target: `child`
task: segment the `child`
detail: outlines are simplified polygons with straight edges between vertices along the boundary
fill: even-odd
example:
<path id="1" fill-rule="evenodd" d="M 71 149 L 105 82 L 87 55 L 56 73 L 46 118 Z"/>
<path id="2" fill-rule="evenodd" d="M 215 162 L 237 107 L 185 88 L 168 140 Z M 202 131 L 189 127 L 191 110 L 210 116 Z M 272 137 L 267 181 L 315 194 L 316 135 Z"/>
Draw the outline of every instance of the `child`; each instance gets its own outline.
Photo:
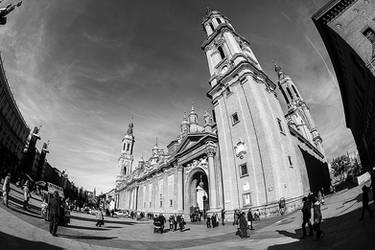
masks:
<path id="1" fill-rule="evenodd" d="M 103 215 L 102 210 L 100 207 L 96 215 L 97 222 L 96 225 L 97 226 L 101 227 L 101 225 L 104 225 L 104 219 Z"/>

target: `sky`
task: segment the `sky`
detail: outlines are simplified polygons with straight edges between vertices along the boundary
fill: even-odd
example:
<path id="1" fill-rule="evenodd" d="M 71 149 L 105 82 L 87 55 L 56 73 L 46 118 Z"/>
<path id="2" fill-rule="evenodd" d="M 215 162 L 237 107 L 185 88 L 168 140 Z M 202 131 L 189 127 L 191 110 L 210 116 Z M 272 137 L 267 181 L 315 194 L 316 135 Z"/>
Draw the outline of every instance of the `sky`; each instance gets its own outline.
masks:
<path id="1" fill-rule="evenodd" d="M 9 15 L 7 25 L 0 27 L 0 49 L 9 84 L 21 112 L 30 128 L 41 125 L 39 149 L 43 141 L 50 140 L 50 153 L 47 158 L 53 167 L 66 171 L 75 184 L 89 190 L 96 188 L 97 193 L 109 191 L 115 184 L 116 177 L 120 172 L 117 161 L 121 150 L 121 141 L 133 115 L 135 141 L 134 154 L 136 161 L 143 154 L 148 159 L 157 135 L 159 147 L 164 147 L 178 135 L 180 123 L 184 112 L 189 112 L 193 103 L 202 124 L 204 111 L 213 109 L 206 94 L 209 89 L 209 76 L 206 58 L 200 46 L 205 37 L 201 24 L 206 6 L 219 10 L 230 19 L 236 31 L 248 39 L 255 54 L 264 70 L 272 80 L 277 81 L 277 76 L 273 68 L 275 62 L 281 66 L 284 72 L 292 77 L 302 96 L 310 108 L 312 116 L 322 136 L 327 159 L 356 149 L 350 130 L 346 129 L 340 93 L 334 71 L 322 41 L 311 20 L 311 15 L 328 1 L 326 0 L 299 0 L 205 1 L 201 0 L 179 1 L 136 1 L 114 0 L 109 1 L 81 0 L 42 0 L 34 1 L 24 0 L 22 6 Z M 285 102 L 279 93 L 279 99 L 285 111 Z M 0 5 L 12 2 L 8 0 Z"/>

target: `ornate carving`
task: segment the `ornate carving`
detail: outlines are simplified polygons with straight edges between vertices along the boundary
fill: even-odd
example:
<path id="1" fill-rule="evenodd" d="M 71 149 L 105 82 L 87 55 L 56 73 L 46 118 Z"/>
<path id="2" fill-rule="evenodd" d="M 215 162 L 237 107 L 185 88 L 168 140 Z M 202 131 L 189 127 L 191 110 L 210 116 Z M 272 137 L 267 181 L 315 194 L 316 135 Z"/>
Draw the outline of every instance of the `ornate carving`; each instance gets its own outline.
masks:
<path id="1" fill-rule="evenodd" d="M 184 176 L 185 182 L 186 182 L 189 175 L 191 171 L 192 171 L 196 168 L 202 168 L 206 173 L 207 175 L 208 168 L 208 164 L 207 157 L 205 156 L 202 157 L 198 159 L 195 159 L 190 162 L 187 164 L 186 165 L 184 169 Z"/>
<path id="2" fill-rule="evenodd" d="M 211 141 L 208 141 L 206 144 L 206 153 L 208 157 L 213 157 L 216 153 L 216 151 L 217 147 L 215 143 Z"/>
<path id="3" fill-rule="evenodd" d="M 245 154 L 247 153 L 245 144 L 243 140 L 239 139 L 239 140 L 234 148 L 237 158 L 238 156 L 241 159 L 243 159 L 244 155 Z"/>

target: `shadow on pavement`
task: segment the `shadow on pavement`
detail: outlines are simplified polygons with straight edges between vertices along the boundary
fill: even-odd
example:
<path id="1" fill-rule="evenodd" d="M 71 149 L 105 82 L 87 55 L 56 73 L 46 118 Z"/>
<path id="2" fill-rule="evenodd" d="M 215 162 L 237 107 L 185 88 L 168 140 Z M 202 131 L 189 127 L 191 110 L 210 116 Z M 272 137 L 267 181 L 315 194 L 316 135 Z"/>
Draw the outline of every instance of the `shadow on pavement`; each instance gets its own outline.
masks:
<path id="1" fill-rule="evenodd" d="M 20 208 L 9 206 L 9 210 L 10 208 L 11 210 L 16 212 L 19 213 L 29 216 L 36 218 L 41 219 L 41 216 L 33 215 L 36 213 L 30 212 L 32 211 L 27 212 L 22 209 L 24 208 Z"/>
<path id="2" fill-rule="evenodd" d="M 36 249 L 40 250 L 47 249 L 64 249 L 59 247 L 42 242 L 31 241 L 17 237 L 10 235 L 7 234 L 3 232 L 0 232 L 0 235 L 1 249 Z"/>
<path id="3" fill-rule="evenodd" d="M 113 229 L 122 228 L 124 227 L 116 226 L 104 226 L 104 228 L 110 228 Z"/>
<path id="4" fill-rule="evenodd" d="M 73 239 L 79 239 L 96 240 L 108 240 L 118 238 L 116 237 L 110 237 L 87 235 L 70 235 L 62 234 L 58 234 L 59 237 Z"/>
<path id="5" fill-rule="evenodd" d="M 112 221 L 104 220 L 104 223 L 119 224 L 128 225 L 132 225 L 136 224 L 135 222 L 125 221 Z M 71 215 L 70 217 L 71 219 L 87 221 L 91 221 L 96 223 L 97 222 L 96 218 L 88 218 L 77 216 Z"/>
<path id="6" fill-rule="evenodd" d="M 79 229 L 88 230 L 101 231 L 110 230 L 109 228 L 95 227 L 89 227 L 81 226 L 73 225 L 69 225 L 65 227 L 68 228 L 72 228 Z"/>
<path id="7" fill-rule="evenodd" d="M 315 236 L 313 237 L 307 237 L 303 239 L 299 239 L 302 235 L 302 229 L 300 228 L 296 229 L 294 233 L 283 230 L 276 230 L 280 234 L 298 241 L 284 244 L 274 245 L 267 248 L 268 250 L 311 249 L 367 249 L 375 249 L 373 241 L 375 233 L 375 217 L 372 219 L 366 210 L 364 221 L 360 221 L 362 206 L 348 213 L 335 217 L 324 219 L 321 225 L 324 235 L 320 240 L 316 240 Z M 374 211 L 374 205 L 370 206 Z"/>

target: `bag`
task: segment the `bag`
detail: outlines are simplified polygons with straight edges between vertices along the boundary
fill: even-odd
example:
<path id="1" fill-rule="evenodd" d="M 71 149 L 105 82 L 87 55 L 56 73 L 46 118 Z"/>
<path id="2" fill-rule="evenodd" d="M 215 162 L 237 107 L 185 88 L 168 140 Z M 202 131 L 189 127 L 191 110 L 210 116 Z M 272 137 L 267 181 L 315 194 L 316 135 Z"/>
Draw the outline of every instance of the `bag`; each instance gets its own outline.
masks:
<path id="1" fill-rule="evenodd" d="M 250 220 L 249 222 L 248 220 L 247 225 L 250 226 L 251 224 Z"/>

